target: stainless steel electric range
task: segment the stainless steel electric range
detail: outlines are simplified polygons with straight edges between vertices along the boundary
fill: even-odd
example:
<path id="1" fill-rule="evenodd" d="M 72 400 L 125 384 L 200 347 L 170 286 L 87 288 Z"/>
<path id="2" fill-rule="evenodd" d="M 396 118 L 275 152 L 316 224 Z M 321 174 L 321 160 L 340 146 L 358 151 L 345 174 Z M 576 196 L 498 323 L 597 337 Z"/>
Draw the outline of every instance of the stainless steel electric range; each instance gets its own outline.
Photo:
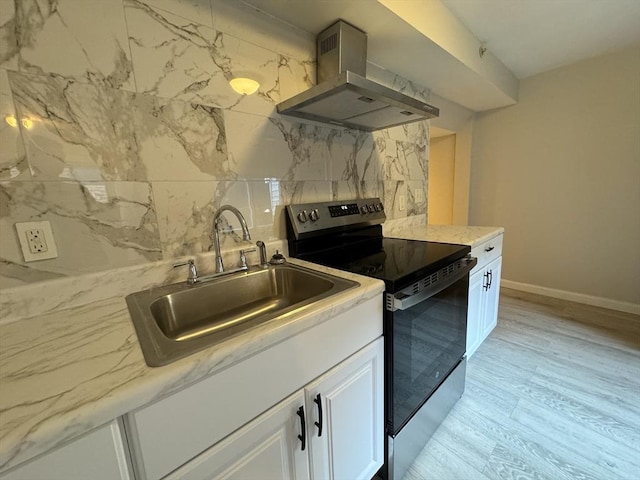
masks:
<path id="1" fill-rule="evenodd" d="M 383 280 L 385 284 L 384 304 L 385 386 L 385 430 L 387 435 L 385 464 L 378 474 L 384 479 L 399 480 L 464 391 L 466 366 L 465 358 L 469 273 L 477 261 L 469 256 L 470 246 L 383 237 L 382 224 L 386 218 L 382 202 L 377 198 L 357 200 L 287 205 L 287 231 L 290 256 Z"/>

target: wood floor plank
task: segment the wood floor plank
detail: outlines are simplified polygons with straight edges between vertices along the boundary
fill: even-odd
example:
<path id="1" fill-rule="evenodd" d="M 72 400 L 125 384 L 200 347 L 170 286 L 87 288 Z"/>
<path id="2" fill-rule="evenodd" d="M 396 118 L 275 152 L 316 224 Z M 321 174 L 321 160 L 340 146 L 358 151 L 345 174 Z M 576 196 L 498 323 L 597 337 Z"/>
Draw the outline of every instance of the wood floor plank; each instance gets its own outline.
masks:
<path id="1" fill-rule="evenodd" d="M 537 387 L 548 389 L 560 396 L 570 405 L 578 405 L 578 408 L 587 408 L 598 413 L 597 414 L 615 419 L 620 424 L 627 425 L 638 435 L 640 431 L 640 410 L 637 404 L 630 404 L 622 397 L 611 395 L 609 391 L 605 391 L 586 385 L 582 382 L 572 382 L 573 378 L 566 378 L 560 379 L 556 376 L 550 376 L 543 371 L 535 374 L 531 379 L 531 385 Z"/>
<path id="2" fill-rule="evenodd" d="M 640 396 L 634 388 L 627 385 L 620 386 L 609 378 L 599 377 L 583 369 L 579 370 L 556 364 L 538 368 L 536 373 L 532 378 L 532 382 L 544 385 L 562 394 L 595 407 L 611 412 L 613 416 L 623 419 L 636 427 L 640 427 L 640 409 L 638 405 Z"/>
<path id="3" fill-rule="evenodd" d="M 408 471 L 404 478 L 406 480 L 441 480 L 445 479 L 468 480 L 491 480 L 482 473 L 469 464 L 465 462 L 457 455 L 456 451 L 446 447 L 436 440 L 429 443 L 429 449 L 425 448 Z"/>
<path id="4" fill-rule="evenodd" d="M 556 480 L 559 474 L 555 472 L 546 475 L 539 472 L 535 466 L 515 454 L 513 449 L 498 443 L 487 462 L 482 472 L 491 479 L 502 480 Z"/>
<path id="5" fill-rule="evenodd" d="M 565 447 L 553 438 L 538 434 L 529 428 L 515 421 L 508 415 L 502 415 L 478 413 L 479 408 L 475 406 L 474 408 L 453 409 L 450 416 L 459 417 L 460 421 L 472 428 L 481 432 L 499 444 L 507 446 L 521 459 L 525 459 L 531 464 L 536 466 L 536 471 L 560 478 L 577 478 L 585 480 L 599 480 L 605 478 L 613 478 L 621 480 L 617 475 L 610 475 L 609 470 L 601 468 L 576 454 L 574 450 Z M 563 476 L 559 472 L 571 472 Z M 448 423 L 448 419 L 443 423 Z"/>
<path id="6" fill-rule="evenodd" d="M 478 471 L 482 470 L 486 464 L 486 460 L 496 446 L 496 442 L 488 437 L 481 431 L 474 428 L 466 422 L 461 421 L 459 417 L 451 416 L 451 420 L 437 430 L 433 436 L 432 440 L 443 446 L 448 446 L 455 445 L 456 447 L 452 454 L 455 454 L 459 461 L 469 465 Z"/>
<path id="7" fill-rule="evenodd" d="M 511 416 L 514 420 L 530 430 L 533 435 L 537 435 L 562 446 L 574 452 L 576 458 L 581 458 L 584 464 L 592 462 L 608 471 L 610 479 L 616 476 L 625 479 L 630 479 L 640 478 L 640 456 L 638 450 L 628 446 L 621 442 L 616 442 L 597 433 L 573 420 L 566 418 L 547 408 L 541 408 L 534 404 L 524 401 L 518 405 Z"/>
<path id="8" fill-rule="evenodd" d="M 640 316 L 507 290 L 501 294 L 498 326 L 468 362 L 466 391 L 432 439 L 425 447 L 405 478 L 412 480 L 508 479 L 565 480 L 640 480 Z"/>

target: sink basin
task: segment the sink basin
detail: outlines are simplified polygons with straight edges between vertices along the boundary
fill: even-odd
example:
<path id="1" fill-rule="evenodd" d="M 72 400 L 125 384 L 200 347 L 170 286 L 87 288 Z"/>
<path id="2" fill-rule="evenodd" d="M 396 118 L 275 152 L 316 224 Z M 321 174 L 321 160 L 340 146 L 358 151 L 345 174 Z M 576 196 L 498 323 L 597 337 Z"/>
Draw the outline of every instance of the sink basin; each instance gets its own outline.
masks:
<path id="1" fill-rule="evenodd" d="M 225 275 L 201 284 L 190 286 L 185 283 L 164 286 L 135 293 L 125 297 L 148 366 L 161 366 L 237 335 L 266 322 L 300 312 L 314 302 L 359 285 L 355 282 L 295 265 L 285 264 Z"/>

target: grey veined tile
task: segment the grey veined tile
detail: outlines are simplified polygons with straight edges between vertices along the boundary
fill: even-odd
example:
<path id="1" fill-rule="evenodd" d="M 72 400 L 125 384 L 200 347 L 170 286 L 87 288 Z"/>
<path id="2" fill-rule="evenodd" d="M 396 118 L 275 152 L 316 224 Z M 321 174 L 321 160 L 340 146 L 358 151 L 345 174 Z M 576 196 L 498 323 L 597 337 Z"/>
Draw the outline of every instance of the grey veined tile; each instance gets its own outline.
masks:
<path id="1" fill-rule="evenodd" d="M 274 228 L 274 217 L 279 210 L 281 190 L 284 188 L 277 179 L 265 179 L 261 181 L 186 182 L 159 182 L 153 183 L 154 198 L 158 214 L 159 229 L 164 253 L 167 258 L 196 254 L 210 250 L 212 246 L 212 235 L 213 218 L 216 212 L 222 205 L 229 204 L 239 209 L 246 221 L 253 241 L 260 240 L 265 241 L 280 238 Z M 222 218 L 221 245 L 222 249 L 233 248 L 243 243 L 239 223 L 232 213 L 224 213 Z"/>
<path id="2" fill-rule="evenodd" d="M 0 45 L 0 67 L 38 74 L 51 73 L 98 85 L 134 91 L 135 85 L 121 1 L 111 0 L 60 0 L 54 1 L 22 0 L 13 2 L 2 0 L 0 11 L 4 33 L 3 41 Z"/>
<path id="3" fill-rule="evenodd" d="M 21 120 L 15 111 L 13 99 L 10 88 L 6 70 L 0 69 L 0 175 L 0 179 L 26 180 L 30 180 L 30 175 L 20 132 L 21 124 Z M 29 122 L 25 124 L 29 127 Z"/>
<path id="4" fill-rule="evenodd" d="M 86 273 L 144 263 L 161 259 L 161 250 L 156 215 L 153 205 L 150 184 L 138 182 L 92 182 L 83 184 L 70 182 L 2 182 L 0 189 L 0 286 L 7 287 L 62 276 Z M 54 259 L 25 263 L 18 243 L 13 223 L 17 221 L 33 221 L 48 220 L 51 225 L 59 256 Z"/>
<path id="5" fill-rule="evenodd" d="M 343 130 L 336 130 L 332 140 L 335 151 L 339 145 L 341 154 L 333 156 L 331 164 L 332 169 L 331 179 L 349 183 L 355 191 L 357 186 L 363 182 L 371 184 L 381 181 L 383 172 L 385 143 L 381 138 L 376 139 L 370 132 L 359 131 L 348 129 Z"/>
<path id="6" fill-rule="evenodd" d="M 140 0 L 140 3 L 149 5 L 158 9 L 166 11 L 189 20 L 195 23 L 213 27 L 211 7 L 211 0 Z"/>
<path id="7" fill-rule="evenodd" d="M 428 154 L 427 149 L 415 143 L 391 140 L 387 140 L 382 157 L 384 158 L 383 162 L 384 175 L 386 180 L 419 180 L 426 181 L 427 177 L 428 159 Z"/>
<path id="8" fill-rule="evenodd" d="M 216 108 L 175 100 L 170 100 L 108 88 L 100 88 L 56 77 L 29 75 L 10 72 L 9 77 L 19 115 L 30 119 L 33 127 L 23 131 L 27 155 L 35 180 L 75 179 L 81 181 L 99 181 L 122 180 L 132 181 L 163 180 L 200 180 L 226 178 L 233 175 L 228 171 L 226 139 L 221 111 Z"/>
<path id="9" fill-rule="evenodd" d="M 163 10 L 156 9 L 138 0 L 124 0 L 125 9 L 138 91 L 166 98 L 175 98 L 197 103 L 266 115 L 273 113 L 275 105 L 279 100 L 278 80 L 278 58 L 276 53 Z M 255 95 L 243 96 L 233 91 L 228 82 L 235 77 L 250 77 L 261 83 L 258 91 Z"/>
<path id="10" fill-rule="evenodd" d="M 228 140 L 228 146 L 231 168 L 237 173 L 239 178 L 252 179 L 278 178 L 286 182 L 308 180 L 316 181 L 328 179 L 329 164 L 335 156 L 341 157 L 345 156 L 344 145 L 332 141 L 337 130 L 280 119 L 270 118 L 242 113 L 225 111 L 225 123 Z"/>

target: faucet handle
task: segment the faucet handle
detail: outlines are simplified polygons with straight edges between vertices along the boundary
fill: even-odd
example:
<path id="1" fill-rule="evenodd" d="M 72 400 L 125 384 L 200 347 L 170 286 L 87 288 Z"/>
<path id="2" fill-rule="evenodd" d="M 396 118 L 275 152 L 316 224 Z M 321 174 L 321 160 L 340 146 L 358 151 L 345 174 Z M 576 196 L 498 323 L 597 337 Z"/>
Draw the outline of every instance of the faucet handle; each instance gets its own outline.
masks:
<path id="1" fill-rule="evenodd" d="M 257 251 L 256 250 L 255 246 L 254 248 L 246 249 L 241 249 L 240 252 L 240 268 L 243 269 L 248 269 L 247 261 L 246 257 L 246 253 L 253 252 Z"/>
<path id="2" fill-rule="evenodd" d="M 194 285 L 198 280 L 198 273 L 193 259 L 189 259 L 181 262 L 177 262 L 173 264 L 173 268 L 177 268 L 183 266 L 188 266 L 189 271 L 188 272 L 187 285 Z"/>

